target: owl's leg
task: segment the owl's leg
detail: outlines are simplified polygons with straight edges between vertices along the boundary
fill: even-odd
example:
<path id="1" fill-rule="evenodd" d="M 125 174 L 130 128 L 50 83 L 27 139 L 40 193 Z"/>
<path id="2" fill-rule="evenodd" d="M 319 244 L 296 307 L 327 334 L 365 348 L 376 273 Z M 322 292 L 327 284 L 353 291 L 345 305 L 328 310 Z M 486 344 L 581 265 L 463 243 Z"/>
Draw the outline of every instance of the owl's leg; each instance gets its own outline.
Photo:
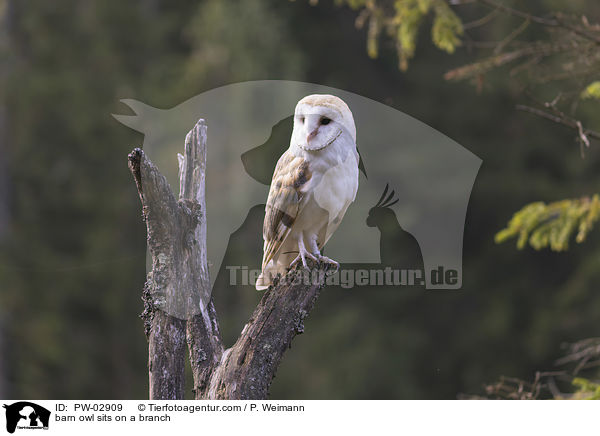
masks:
<path id="1" fill-rule="evenodd" d="M 306 259 L 308 257 L 316 262 L 318 261 L 317 257 L 308 251 L 305 246 L 304 239 L 302 233 L 298 238 L 298 243 L 299 255 L 291 262 L 290 267 L 295 266 L 300 260 L 305 268 L 309 269 Z"/>
<path id="2" fill-rule="evenodd" d="M 312 238 L 310 238 L 310 249 L 312 253 L 316 256 L 320 263 L 321 262 L 326 263 L 335 266 L 336 270 L 340 268 L 340 264 L 336 261 L 325 256 L 321 255 L 318 245 L 316 241 L 316 235 Z"/>
<path id="3" fill-rule="evenodd" d="M 316 241 L 318 236 L 314 235 L 313 236 L 309 238 L 309 246 L 311 253 L 315 255 L 318 258 L 320 255 L 320 250 Z"/>

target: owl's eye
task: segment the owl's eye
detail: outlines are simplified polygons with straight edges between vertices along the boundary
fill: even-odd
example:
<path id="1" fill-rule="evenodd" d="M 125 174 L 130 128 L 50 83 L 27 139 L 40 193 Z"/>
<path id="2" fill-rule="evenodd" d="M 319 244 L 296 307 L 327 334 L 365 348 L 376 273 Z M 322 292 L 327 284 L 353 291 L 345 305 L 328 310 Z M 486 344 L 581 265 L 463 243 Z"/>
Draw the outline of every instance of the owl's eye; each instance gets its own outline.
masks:
<path id="1" fill-rule="evenodd" d="M 304 116 L 300 116 L 299 119 L 302 124 L 304 123 L 305 119 L 305 117 Z"/>
<path id="2" fill-rule="evenodd" d="M 328 118 L 324 117 L 325 118 L 322 118 L 320 123 L 321 125 L 325 125 L 329 124 L 332 120 Z"/>

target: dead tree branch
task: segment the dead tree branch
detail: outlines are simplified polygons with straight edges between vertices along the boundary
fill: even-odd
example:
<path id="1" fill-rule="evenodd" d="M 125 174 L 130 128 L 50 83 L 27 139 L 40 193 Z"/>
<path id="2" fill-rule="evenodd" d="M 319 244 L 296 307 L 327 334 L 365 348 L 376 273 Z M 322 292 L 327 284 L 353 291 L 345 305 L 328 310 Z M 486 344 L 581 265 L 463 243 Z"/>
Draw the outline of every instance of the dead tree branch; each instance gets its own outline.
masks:
<path id="1" fill-rule="evenodd" d="M 212 376 L 208 390 L 199 398 L 222 399 L 263 399 L 267 397 L 269 388 L 284 353 L 291 345 L 293 338 L 304 331 L 304 319 L 312 309 L 322 287 L 322 281 L 316 281 L 307 286 L 302 279 L 304 275 L 302 270 L 289 271 L 285 281 L 278 282 L 266 292 L 234 346 L 226 351 L 219 366 Z M 319 273 L 326 273 L 322 268 Z"/>
<path id="2" fill-rule="evenodd" d="M 175 241 L 173 236 L 177 230 L 178 206 L 166 180 L 146 157 L 141 149 L 135 149 L 129 156 L 129 167 L 134 177 L 142 205 L 144 218 L 147 227 L 148 241 L 148 248 L 151 254 L 153 269 L 148 275 L 144 291 L 145 306 L 144 321 L 149 342 L 149 399 L 182 399 L 184 395 L 185 343 L 185 321 L 169 314 L 159 308 L 159 304 L 156 300 L 159 295 L 165 298 L 175 296 L 175 266 L 173 260 L 176 255 Z"/>
<path id="3" fill-rule="evenodd" d="M 193 363 L 195 384 L 202 385 L 208 368 L 220 360 L 222 349 L 215 312 L 210 296 L 210 286 L 206 256 L 206 219 L 204 215 L 204 173 L 206 158 L 206 126 L 201 119 L 186 138 L 184 157 L 180 155 L 180 194 L 177 202 L 166 179 L 140 149 L 135 149 L 129 156 L 129 166 L 137 186 L 141 201 L 148 236 L 147 241 L 152 260 L 152 270 L 148 275 L 144 293 L 145 307 L 144 317 L 149 343 L 149 374 L 151 399 L 184 399 L 184 375 L 186 338 L 190 349 L 190 359 Z"/>
<path id="4" fill-rule="evenodd" d="M 303 331 L 303 320 L 314 306 L 324 280 L 306 281 L 303 270 L 294 270 L 267 291 L 233 346 L 225 352 L 220 337 L 217 316 L 212 300 L 207 261 L 205 199 L 206 139 L 206 125 L 201 119 L 186 137 L 184 155 L 178 155 L 179 165 L 180 193 L 177 201 L 164 177 L 140 149 L 133 150 L 129 157 L 129 168 L 134 177 L 140 198 L 147 229 L 147 241 L 152 260 L 152 269 L 147 278 L 143 296 L 145 307 L 143 317 L 149 342 L 150 399 L 183 399 L 185 392 L 184 380 L 185 346 L 187 342 L 194 381 L 193 391 L 196 399 L 264 399 L 284 353 L 289 348 L 294 337 Z M 314 265 L 319 271 L 318 277 L 323 279 L 327 268 L 323 265 Z"/>

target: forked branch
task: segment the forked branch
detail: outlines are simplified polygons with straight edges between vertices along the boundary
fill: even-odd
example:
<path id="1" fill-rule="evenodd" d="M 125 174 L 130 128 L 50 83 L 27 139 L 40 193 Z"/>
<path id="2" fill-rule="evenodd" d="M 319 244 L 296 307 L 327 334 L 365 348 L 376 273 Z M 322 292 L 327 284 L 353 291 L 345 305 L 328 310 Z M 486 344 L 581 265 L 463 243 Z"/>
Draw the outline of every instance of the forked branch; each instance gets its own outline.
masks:
<path id="1" fill-rule="evenodd" d="M 322 286 L 326 265 L 313 265 L 320 280 L 306 281 L 304 271 L 294 270 L 267 291 L 233 347 L 225 351 L 220 338 L 217 315 L 213 304 L 207 262 L 206 234 L 207 230 L 205 188 L 206 152 L 206 125 L 201 119 L 186 137 L 184 155 L 178 155 L 179 165 L 180 193 L 177 201 L 167 181 L 140 148 L 129 154 L 129 166 L 134 178 L 141 201 L 148 236 L 147 241 L 152 260 L 152 269 L 148 274 L 143 296 L 145 307 L 143 317 L 149 342 L 150 399 L 183 399 L 185 395 L 184 376 L 186 341 L 188 348 L 194 382 L 193 391 L 196 399 L 264 399 L 284 353 L 289 348 L 294 337 L 303 331 L 303 320 L 313 308 Z"/>

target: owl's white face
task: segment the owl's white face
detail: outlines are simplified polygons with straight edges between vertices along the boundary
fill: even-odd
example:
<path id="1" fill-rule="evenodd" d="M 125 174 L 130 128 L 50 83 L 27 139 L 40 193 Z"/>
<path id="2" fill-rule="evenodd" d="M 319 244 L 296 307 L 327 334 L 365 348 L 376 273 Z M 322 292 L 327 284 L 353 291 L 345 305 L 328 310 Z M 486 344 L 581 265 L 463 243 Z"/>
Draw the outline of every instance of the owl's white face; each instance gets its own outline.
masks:
<path id="1" fill-rule="evenodd" d="M 295 111 L 294 122 L 294 126 L 292 136 L 292 143 L 302 149 L 309 151 L 315 151 L 323 149 L 333 143 L 342 135 L 348 135 L 355 139 L 355 128 L 351 113 L 346 105 L 341 100 L 336 97 L 327 95 L 313 95 L 304 98 L 298 104 Z"/>

